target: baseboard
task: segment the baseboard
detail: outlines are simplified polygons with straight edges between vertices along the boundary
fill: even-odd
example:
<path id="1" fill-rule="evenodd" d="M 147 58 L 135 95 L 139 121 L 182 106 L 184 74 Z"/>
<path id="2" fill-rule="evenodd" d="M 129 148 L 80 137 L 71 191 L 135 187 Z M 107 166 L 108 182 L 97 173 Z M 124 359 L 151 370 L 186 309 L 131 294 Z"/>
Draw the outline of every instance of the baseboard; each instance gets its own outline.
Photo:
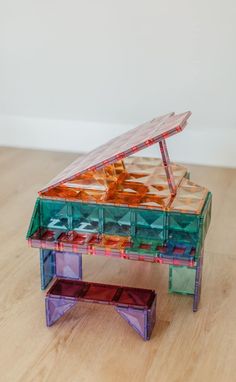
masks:
<path id="1" fill-rule="evenodd" d="M 109 139 L 126 131 L 134 126 L 127 124 L 112 124 L 96 122 L 90 122 L 21 117 L 22 116 L 8 116 L 0 115 L 0 145 L 5 146 L 63 151 L 80 152 L 86 152 L 105 142 Z M 168 145 L 172 161 L 176 161 L 216 166 L 231 167 L 236 167 L 236 129 L 231 128 L 225 129 L 202 126 L 199 128 L 190 122 L 189 125 L 184 132 L 172 137 L 168 141 Z M 144 151 L 142 155 L 157 155 L 157 149 L 155 145 Z"/>

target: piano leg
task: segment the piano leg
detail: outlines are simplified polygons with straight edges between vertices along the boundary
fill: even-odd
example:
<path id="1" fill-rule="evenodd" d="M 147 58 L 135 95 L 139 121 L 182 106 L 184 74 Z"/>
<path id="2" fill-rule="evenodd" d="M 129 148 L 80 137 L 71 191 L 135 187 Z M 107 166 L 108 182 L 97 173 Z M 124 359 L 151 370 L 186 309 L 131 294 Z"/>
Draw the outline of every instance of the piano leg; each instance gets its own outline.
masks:
<path id="1" fill-rule="evenodd" d="M 195 285 L 196 271 L 196 267 L 181 266 L 173 265 L 169 265 L 169 292 L 172 293 L 177 293 L 185 295 L 194 295 Z"/>
<path id="2" fill-rule="evenodd" d="M 179 266 L 171 265 L 169 267 L 169 293 L 177 293 L 181 294 L 188 295 L 188 294 L 193 295 L 193 312 L 197 311 L 200 300 L 201 292 L 202 275 L 203 259 L 203 250 L 198 260 L 196 267 Z"/>
<path id="3" fill-rule="evenodd" d="M 57 277 L 61 277 L 69 279 L 73 279 L 82 280 L 82 255 L 77 253 L 65 252 L 55 252 L 55 259 L 56 257 L 55 266 L 56 270 L 55 271 Z"/>
<path id="4" fill-rule="evenodd" d="M 41 284 L 41 288 L 42 290 L 46 289 L 46 288 L 55 275 L 55 253 L 53 250 L 41 249 L 40 250 L 40 264 Z"/>
<path id="5" fill-rule="evenodd" d="M 195 312 L 198 310 L 198 306 L 200 301 L 201 292 L 202 274 L 203 260 L 203 256 L 204 252 L 203 250 L 200 257 L 198 260 L 196 268 L 195 286 L 194 291 L 193 308 L 193 312 Z"/>

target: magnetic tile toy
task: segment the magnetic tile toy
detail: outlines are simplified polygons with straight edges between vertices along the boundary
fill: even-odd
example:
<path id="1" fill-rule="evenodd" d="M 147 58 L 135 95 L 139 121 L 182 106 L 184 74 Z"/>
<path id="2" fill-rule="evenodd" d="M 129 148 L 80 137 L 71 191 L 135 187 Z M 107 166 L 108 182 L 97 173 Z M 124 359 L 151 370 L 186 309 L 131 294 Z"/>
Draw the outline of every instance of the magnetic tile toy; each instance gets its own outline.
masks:
<path id="1" fill-rule="evenodd" d="M 183 130 L 191 113 L 187 112 L 177 115 L 173 113 L 162 116 L 131 130 L 77 159 L 40 191 L 33 213 L 27 235 L 29 245 L 40 250 L 41 289 L 45 289 L 52 281 L 53 283 L 46 295 L 46 319 L 49 327 L 78 302 L 93 302 L 115 306 L 115 310 L 146 340 L 150 338 L 156 319 L 156 291 L 82 281 L 82 255 L 104 256 L 169 265 L 169 292 L 193 295 L 193 311 L 197 311 L 200 299 L 204 248 L 204 243 L 211 219 L 212 194 L 204 187 L 190 181 L 189 173 L 184 166 L 170 162 L 166 142 L 167 138 Z M 139 157 L 133 154 L 155 143 L 159 143 L 161 158 Z"/>
<path id="2" fill-rule="evenodd" d="M 152 290 L 115 286 L 106 284 L 90 283 L 82 281 L 71 280 L 58 278 L 54 283 L 47 293 L 45 302 L 46 308 L 46 320 L 47 326 L 51 326 L 71 308 L 78 302 L 90 302 L 102 304 L 106 304 L 115 306 L 117 312 L 146 340 L 150 338 L 152 330 L 154 326 L 156 317 L 156 293 Z"/>

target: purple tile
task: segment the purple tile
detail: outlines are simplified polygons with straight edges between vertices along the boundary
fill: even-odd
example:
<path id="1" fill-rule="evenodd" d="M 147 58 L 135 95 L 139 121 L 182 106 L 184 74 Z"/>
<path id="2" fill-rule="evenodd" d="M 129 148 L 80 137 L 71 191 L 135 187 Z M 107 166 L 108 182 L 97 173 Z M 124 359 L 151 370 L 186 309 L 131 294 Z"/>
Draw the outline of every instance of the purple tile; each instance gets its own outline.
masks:
<path id="1" fill-rule="evenodd" d="M 147 310 L 130 308 L 116 307 L 116 311 L 130 324 L 135 331 L 145 339 L 147 339 Z"/>
<path id="2" fill-rule="evenodd" d="M 156 322 L 156 296 L 153 302 L 152 307 L 148 310 L 147 321 L 147 339 L 150 339 L 151 334 Z"/>
<path id="3" fill-rule="evenodd" d="M 82 255 L 65 252 L 55 252 L 56 262 L 56 275 L 60 277 L 81 280 L 82 278 Z"/>
<path id="4" fill-rule="evenodd" d="M 156 321 L 156 296 L 155 296 L 150 309 L 139 309 L 127 307 L 120 307 L 120 306 L 115 308 L 118 313 L 126 320 L 139 335 L 141 335 L 144 340 L 149 340 Z"/>
<path id="5" fill-rule="evenodd" d="M 52 325 L 70 309 L 75 305 L 77 301 L 72 301 L 74 300 L 64 298 L 46 297 L 45 301 L 46 313 L 46 320 L 47 326 L 51 326 Z"/>

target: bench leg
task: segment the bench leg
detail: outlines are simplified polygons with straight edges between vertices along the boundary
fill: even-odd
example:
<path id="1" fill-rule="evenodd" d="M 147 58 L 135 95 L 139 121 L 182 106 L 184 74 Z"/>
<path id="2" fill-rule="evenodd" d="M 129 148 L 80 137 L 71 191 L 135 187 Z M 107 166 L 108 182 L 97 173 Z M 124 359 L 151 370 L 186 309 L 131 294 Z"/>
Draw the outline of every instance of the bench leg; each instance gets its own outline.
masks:
<path id="1" fill-rule="evenodd" d="M 59 297 L 59 298 L 47 296 L 45 299 L 46 320 L 46 322 L 47 326 L 51 326 L 61 317 L 70 309 L 75 305 L 77 301 L 69 298 L 63 298 Z"/>
<path id="2" fill-rule="evenodd" d="M 155 325 L 156 319 L 156 297 L 150 309 L 140 309 L 128 307 L 123 307 L 119 306 L 115 308 L 116 310 L 140 336 L 145 340 L 149 340 L 151 336 L 152 331 Z"/>
<path id="3" fill-rule="evenodd" d="M 156 321 L 156 297 L 150 309 L 141 309 L 126 307 L 116 307 L 115 309 L 144 340 L 149 340 Z M 62 297 L 58 297 L 46 296 L 45 301 L 46 319 L 46 323 L 48 327 L 52 326 L 59 319 L 78 302 L 76 299 Z"/>

